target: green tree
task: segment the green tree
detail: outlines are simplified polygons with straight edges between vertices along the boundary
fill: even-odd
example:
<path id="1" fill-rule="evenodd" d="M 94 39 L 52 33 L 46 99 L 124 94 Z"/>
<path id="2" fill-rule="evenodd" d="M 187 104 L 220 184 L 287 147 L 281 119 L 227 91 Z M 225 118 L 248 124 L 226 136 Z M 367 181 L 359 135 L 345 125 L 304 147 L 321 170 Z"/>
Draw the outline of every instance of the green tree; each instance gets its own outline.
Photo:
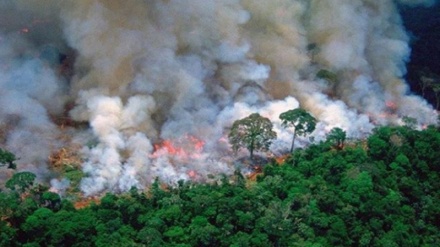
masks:
<path id="1" fill-rule="evenodd" d="M 42 205 L 49 208 L 53 210 L 58 209 L 61 207 L 61 200 L 60 196 L 56 193 L 48 191 L 42 193 L 40 200 L 41 205 Z"/>
<path id="2" fill-rule="evenodd" d="M 26 218 L 26 221 L 21 225 L 21 229 L 25 232 L 28 239 L 39 244 L 40 246 L 45 244 L 48 240 L 48 233 L 51 227 L 53 226 L 54 222 L 52 222 L 53 216 L 54 218 L 54 213 L 50 209 L 44 208 L 39 208 L 33 212 L 33 214 Z"/>
<path id="3" fill-rule="evenodd" d="M 32 186 L 33 186 L 36 175 L 30 172 L 18 172 L 13 175 L 6 183 L 6 188 L 8 188 L 12 190 L 17 190 L 22 193 Z"/>
<path id="4" fill-rule="evenodd" d="M 16 232 L 17 230 L 7 225 L 6 221 L 0 220 L 0 246 L 13 246 L 15 242 L 11 241 L 16 237 Z"/>
<path id="5" fill-rule="evenodd" d="M 219 231 L 214 225 L 210 224 L 207 218 L 203 216 L 196 216 L 191 222 L 188 228 L 189 228 L 189 234 L 192 244 L 192 246 L 213 246 L 218 245 L 218 243 L 219 239 L 215 236 L 219 234 Z"/>
<path id="6" fill-rule="evenodd" d="M 15 165 L 16 158 L 14 154 L 8 151 L 4 150 L 0 148 L 0 167 L 5 165 L 7 164 L 9 169 L 15 169 L 16 167 L 16 163 Z"/>
<path id="7" fill-rule="evenodd" d="M 285 128 L 290 127 L 294 127 L 294 132 L 290 152 L 293 153 L 294 143 L 297 135 L 304 136 L 314 131 L 316 126 L 317 120 L 309 113 L 305 110 L 301 108 L 298 108 L 281 113 L 279 117 L 282 121 L 282 123 Z"/>
<path id="8" fill-rule="evenodd" d="M 139 239 L 139 242 L 148 246 L 156 247 L 160 247 L 164 246 L 164 242 L 162 238 L 162 234 L 157 229 L 149 227 L 143 227 L 137 234 L 137 239 Z"/>
<path id="9" fill-rule="evenodd" d="M 168 241 L 174 244 L 179 243 L 183 243 L 188 241 L 188 237 L 185 232 L 185 231 L 182 227 L 178 226 L 173 226 L 163 233 L 163 236 L 166 237 Z"/>
<path id="10" fill-rule="evenodd" d="M 344 145 L 346 138 L 346 132 L 340 128 L 339 127 L 335 127 L 337 128 L 333 128 L 328 134 L 327 137 L 327 141 L 328 141 L 332 142 L 334 146 L 338 149 L 342 149 L 344 146 Z"/>
<path id="11" fill-rule="evenodd" d="M 233 124 L 230 132 L 228 136 L 230 144 L 232 145 L 232 148 L 236 153 L 240 148 L 245 147 L 250 151 L 250 157 L 252 160 L 254 151 L 261 150 L 263 151 L 268 149 L 273 139 L 275 139 L 277 135 L 273 130 L 273 125 L 269 119 L 261 116 L 257 113 L 253 113 L 247 117 L 236 121 Z"/>

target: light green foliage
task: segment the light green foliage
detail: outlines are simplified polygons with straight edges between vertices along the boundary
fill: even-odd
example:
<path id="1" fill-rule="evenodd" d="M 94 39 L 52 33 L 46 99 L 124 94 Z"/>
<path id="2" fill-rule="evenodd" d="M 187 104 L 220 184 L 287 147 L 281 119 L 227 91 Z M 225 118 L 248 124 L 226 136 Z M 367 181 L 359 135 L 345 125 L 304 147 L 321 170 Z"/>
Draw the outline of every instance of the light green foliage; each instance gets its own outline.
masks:
<path id="1" fill-rule="evenodd" d="M 236 152 L 241 148 L 246 147 L 250 153 L 250 157 L 252 160 L 254 151 L 263 151 L 267 150 L 272 142 L 272 140 L 276 138 L 277 134 L 273 130 L 273 125 L 269 119 L 261 116 L 257 113 L 253 113 L 247 117 L 236 121 L 233 124 L 230 132 L 228 136 L 230 144 L 232 145 L 232 149 Z"/>
<path id="2" fill-rule="evenodd" d="M 286 128 L 293 127 L 294 131 L 292 143 L 291 147 L 290 152 L 293 152 L 294 144 L 296 136 L 304 136 L 314 131 L 316 126 L 317 120 L 308 112 L 301 108 L 298 108 L 281 113 L 279 117 L 282 121 L 283 126 Z"/>

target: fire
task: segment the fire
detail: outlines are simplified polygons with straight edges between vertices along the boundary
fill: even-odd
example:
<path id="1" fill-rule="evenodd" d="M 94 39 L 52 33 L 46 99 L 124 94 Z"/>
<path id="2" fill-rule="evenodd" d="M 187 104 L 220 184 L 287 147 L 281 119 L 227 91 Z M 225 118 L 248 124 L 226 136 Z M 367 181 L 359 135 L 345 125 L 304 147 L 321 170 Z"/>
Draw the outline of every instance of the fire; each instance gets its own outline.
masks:
<path id="1" fill-rule="evenodd" d="M 387 108 L 387 112 L 388 111 L 392 114 L 396 112 L 398 107 L 396 103 L 392 101 L 386 101 L 385 104 Z"/>
<path id="2" fill-rule="evenodd" d="M 192 144 L 193 142 L 193 147 L 194 145 L 195 150 L 200 152 L 202 151 L 205 144 L 205 142 L 193 136 L 188 136 L 188 138 L 191 142 Z"/>
<path id="3" fill-rule="evenodd" d="M 172 155 L 178 156 L 182 156 L 186 154 L 186 152 L 181 147 L 177 147 L 169 140 L 164 140 L 162 143 L 154 145 L 156 151 L 157 150 L 163 150 Z"/>
<path id="4" fill-rule="evenodd" d="M 288 157 L 289 156 L 287 153 L 286 155 L 282 155 L 282 156 L 275 157 L 275 159 L 278 165 L 279 165 L 283 164 Z"/>
<path id="5" fill-rule="evenodd" d="M 152 159 L 156 159 L 163 158 L 167 160 L 173 167 L 186 166 L 190 169 L 183 168 L 187 178 L 193 181 L 197 181 L 201 179 L 200 174 L 196 170 L 193 163 L 198 163 L 202 160 L 205 144 L 205 142 L 192 135 L 185 135 L 179 138 L 163 140 L 162 142 L 154 144 L 154 149 L 153 153 L 148 156 Z"/>
<path id="6" fill-rule="evenodd" d="M 385 103 L 388 108 L 392 108 L 393 109 L 397 108 L 397 106 L 395 102 L 391 101 L 386 101 Z"/>
<path id="7" fill-rule="evenodd" d="M 367 112 L 365 113 L 369 118 L 372 123 L 376 125 L 376 124 L 380 124 L 385 122 L 394 121 L 395 121 L 398 116 L 397 113 L 398 106 L 396 102 L 390 100 L 386 100 L 388 101 L 385 101 L 385 110 L 384 108 L 381 112 L 375 113 L 371 112 Z"/>
<path id="8" fill-rule="evenodd" d="M 199 158 L 205 146 L 205 142 L 192 135 L 186 135 L 182 137 L 172 140 L 165 140 L 161 142 L 153 145 L 155 150 L 151 156 L 153 158 L 157 158 L 164 155 L 172 156 L 172 157 L 180 159 L 180 160 L 185 159 L 195 159 Z"/>
<path id="9" fill-rule="evenodd" d="M 191 179 L 195 179 L 197 175 L 196 171 L 192 170 L 191 169 L 188 173 L 188 175 Z"/>

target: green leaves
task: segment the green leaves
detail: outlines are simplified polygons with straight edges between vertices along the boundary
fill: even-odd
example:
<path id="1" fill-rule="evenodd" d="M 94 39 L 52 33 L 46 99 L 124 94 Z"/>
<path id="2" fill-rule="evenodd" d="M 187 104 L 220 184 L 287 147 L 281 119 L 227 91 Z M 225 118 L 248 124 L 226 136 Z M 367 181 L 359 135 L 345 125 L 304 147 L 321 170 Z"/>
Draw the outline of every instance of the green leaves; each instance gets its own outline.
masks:
<path id="1" fill-rule="evenodd" d="M 381 127 L 366 141 L 353 142 L 337 152 L 328 142 L 316 143 L 304 149 L 298 149 L 284 165 L 268 164 L 255 183 L 249 183 L 237 172 L 235 178 L 227 177 L 217 183 L 207 184 L 182 183 L 175 187 L 161 188 L 159 179 L 154 182 L 148 193 L 134 190 L 123 195 L 107 194 L 101 198 L 101 202 L 87 208 L 76 210 L 65 201 L 59 201 L 59 196 L 53 193 L 36 189 L 33 176 L 25 172 L 14 175 L 8 184 L 13 190 L 0 191 L 0 246 L 191 246 L 437 246 L 440 239 L 440 186 L 439 167 L 440 133 L 434 128 L 419 131 L 404 127 Z M 25 189 L 23 195 L 17 192 Z M 295 166 L 287 165 L 295 161 Z"/>
<path id="2" fill-rule="evenodd" d="M 282 120 L 282 124 L 286 127 L 294 127 L 297 135 L 304 135 L 313 132 L 315 129 L 317 121 L 312 115 L 303 109 L 301 108 L 297 108 L 280 114 L 279 118 Z"/>
<path id="3" fill-rule="evenodd" d="M 261 116 L 257 113 L 253 113 L 247 117 L 236 121 L 233 124 L 230 132 L 228 136 L 229 137 L 229 141 L 232 146 L 233 151 L 236 152 L 241 148 L 246 147 L 250 153 L 250 157 L 252 160 L 254 151 L 263 151 L 267 150 L 272 142 L 272 140 L 276 138 L 277 134 L 273 130 L 273 125 L 269 119 Z"/>
<path id="4" fill-rule="evenodd" d="M 340 128 L 336 127 L 331 130 L 327 136 L 327 141 L 329 141 L 333 143 L 333 146 L 337 148 L 337 149 L 341 149 L 344 147 L 344 143 L 346 139 L 346 132 Z"/>
<path id="5" fill-rule="evenodd" d="M 4 150 L 0 148 L 0 166 L 6 165 L 7 164 L 9 169 L 16 169 L 16 163 L 15 165 L 16 158 L 14 154 L 8 151 Z"/>
<path id="6" fill-rule="evenodd" d="M 292 127 L 294 128 L 294 133 L 291 147 L 290 152 L 293 153 L 294 143 L 295 139 L 297 135 L 304 136 L 314 131 L 316 126 L 317 120 L 310 114 L 302 108 L 298 108 L 281 113 L 279 117 L 282 121 L 282 123 L 285 128 Z"/>
<path id="7" fill-rule="evenodd" d="M 18 172 L 20 173 L 15 173 L 12 177 L 12 178 L 7 181 L 5 186 L 10 189 L 13 190 L 17 190 L 22 193 L 33 185 L 36 175 L 30 172 Z"/>
<path id="8" fill-rule="evenodd" d="M 245 147 L 249 150 L 251 160 L 253 157 L 253 152 L 259 150 L 263 151 L 267 150 L 272 142 L 278 135 L 272 130 L 273 126 L 269 119 L 262 117 L 257 113 L 254 113 L 245 118 L 235 121 L 228 136 L 229 137 L 229 141 L 232 146 L 233 151 L 236 152 L 241 148 Z M 282 121 L 282 125 L 286 128 L 293 127 L 294 131 L 290 152 L 293 152 L 294 143 L 297 135 L 304 136 L 314 131 L 316 127 L 317 120 L 308 112 L 301 108 L 298 108 L 281 113 L 279 117 Z"/>

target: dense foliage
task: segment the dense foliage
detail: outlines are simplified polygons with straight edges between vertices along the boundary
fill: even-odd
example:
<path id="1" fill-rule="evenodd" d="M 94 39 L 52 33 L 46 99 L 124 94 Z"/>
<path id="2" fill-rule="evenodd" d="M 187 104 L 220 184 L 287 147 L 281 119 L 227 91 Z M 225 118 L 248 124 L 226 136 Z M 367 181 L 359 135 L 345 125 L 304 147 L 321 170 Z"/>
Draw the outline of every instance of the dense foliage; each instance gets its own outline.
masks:
<path id="1" fill-rule="evenodd" d="M 26 180 L 0 193 L 0 246 L 234 246 L 429 246 L 440 246 L 440 133 L 434 128 L 418 131 L 405 127 L 380 127 L 366 140 L 353 142 L 347 141 L 343 148 L 336 148 L 332 141 L 312 145 L 305 149 L 298 149 L 281 165 L 273 162 L 264 168 L 264 174 L 260 175 L 255 182 L 246 180 L 239 172 L 214 184 L 194 184 L 182 182 L 174 188 L 162 188 L 157 180 L 146 194 L 133 189 L 130 193 L 120 195 L 106 194 L 99 203 L 82 209 L 75 209 L 68 200 L 61 200 L 57 195 L 38 185 L 33 184 Z"/>
<path id="2" fill-rule="evenodd" d="M 232 145 L 232 149 L 236 152 L 241 148 L 246 147 L 250 154 L 250 159 L 252 159 L 254 151 L 263 151 L 268 150 L 272 142 L 277 136 L 276 132 L 273 129 L 273 125 L 271 121 L 267 118 L 263 117 L 257 113 L 253 113 L 247 117 L 235 121 L 232 126 L 229 135 L 228 134 L 230 144 Z"/>

